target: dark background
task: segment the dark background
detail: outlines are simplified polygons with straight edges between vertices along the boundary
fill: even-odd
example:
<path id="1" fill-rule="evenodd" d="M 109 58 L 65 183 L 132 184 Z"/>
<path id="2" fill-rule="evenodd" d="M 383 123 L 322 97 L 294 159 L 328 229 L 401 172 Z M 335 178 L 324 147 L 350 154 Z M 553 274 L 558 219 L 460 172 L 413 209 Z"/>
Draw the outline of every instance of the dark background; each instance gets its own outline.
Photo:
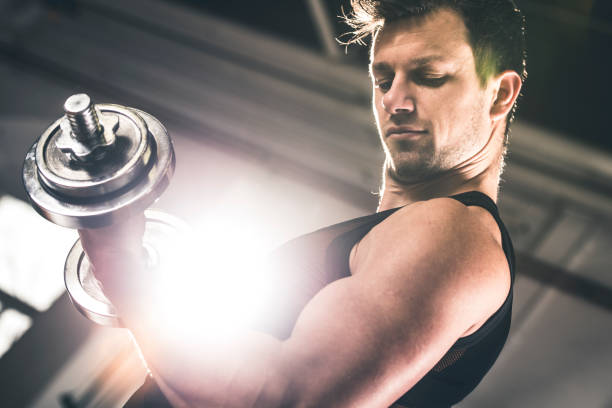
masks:
<path id="1" fill-rule="evenodd" d="M 608 0 L 539 0 L 535 1 L 517 1 L 527 19 L 528 63 L 528 78 L 520 105 L 519 118 L 578 140 L 588 145 L 612 152 L 612 140 L 609 127 L 609 120 L 612 62 L 612 2 Z M 288 40 L 317 51 L 324 52 L 306 3 L 301 0 L 280 1 L 276 0 L 247 1 L 243 0 L 174 0 L 192 7 Z M 347 48 L 348 54 L 342 58 L 348 64 L 367 64 L 367 48 L 353 45 Z M 350 10 L 350 0 L 327 0 L 326 4 L 330 16 L 340 16 L 343 10 Z M 338 18 L 333 18 L 336 35 L 344 33 L 349 28 Z"/>

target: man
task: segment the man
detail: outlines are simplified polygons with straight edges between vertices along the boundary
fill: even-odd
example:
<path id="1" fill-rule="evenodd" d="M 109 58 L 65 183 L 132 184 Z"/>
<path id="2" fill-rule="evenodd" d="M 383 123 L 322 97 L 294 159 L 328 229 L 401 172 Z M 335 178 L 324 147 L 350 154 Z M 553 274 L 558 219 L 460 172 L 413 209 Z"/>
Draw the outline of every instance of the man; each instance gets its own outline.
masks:
<path id="1" fill-rule="evenodd" d="M 493 364 L 506 339 L 510 320 L 513 274 L 512 247 L 495 205 L 509 127 L 525 75 L 523 19 L 510 0 L 463 1 L 459 0 L 353 0 L 354 15 L 348 19 L 354 28 L 356 41 L 372 33 L 371 66 L 374 112 L 386 158 L 378 213 L 332 226 L 297 239 L 278 250 L 279 267 L 286 270 L 287 290 L 302 289 L 302 295 L 291 295 L 292 301 L 277 300 L 286 315 L 261 324 L 261 331 L 244 328 L 239 335 L 222 344 L 204 335 L 190 342 L 174 333 L 159 330 L 154 317 L 148 317 L 128 278 L 137 274 L 119 273 L 139 263 L 140 246 L 132 228 L 142 231 L 142 224 L 80 232 L 83 244 L 107 293 L 131 329 L 163 393 L 173 406 L 236 407 L 384 407 L 392 406 L 441 407 L 453 405 L 471 392 Z M 308 268 L 291 265 L 308 258 Z"/>

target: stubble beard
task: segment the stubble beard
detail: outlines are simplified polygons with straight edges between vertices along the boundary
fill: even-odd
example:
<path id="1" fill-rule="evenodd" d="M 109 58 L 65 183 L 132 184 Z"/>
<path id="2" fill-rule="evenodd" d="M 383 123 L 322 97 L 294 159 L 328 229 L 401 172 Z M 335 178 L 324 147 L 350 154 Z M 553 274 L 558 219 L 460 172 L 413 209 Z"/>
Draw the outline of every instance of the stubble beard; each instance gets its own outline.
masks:
<path id="1" fill-rule="evenodd" d="M 423 138 L 415 141 L 407 140 L 399 140 L 389 141 L 385 148 L 386 152 L 386 173 L 397 182 L 411 184 L 430 181 L 453 169 L 456 166 L 469 159 L 480 150 L 482 126 L 478 119 L 479 109 L 474 109 L 473 114 L 468 126 L 460 134 L 460 141 L 436 152 L 435 138 L 430 134 Z"/>
<path id="2" fill-rule="evenodd" d="M 444 171 L 442 164 L 436 154 L 434 142 L 432 138 L 429 137 L 422 140 L 412 141 L 402 140 L 392 141 L 386 148 L 387 152 L 386 169 L 388 175 L 397 182 L 409 184 L 426 181 L 434 178 Z"/>
<path id="3" fill-rule="evenodd" d="M 461 142 L 437 151 L 434 139 L 431 135 L 422 139 L 414 141 L 406 140 L 392 140 L 385 148 L 387 158 L 385 162 L 387 174 L 396 181 L 406 184 L 425 182 L 435 179 L 452 170 L 457 166 L 469 159 L 480 150 L 480 134 L 482 128 L 474 119 L 460 137 Z"/>

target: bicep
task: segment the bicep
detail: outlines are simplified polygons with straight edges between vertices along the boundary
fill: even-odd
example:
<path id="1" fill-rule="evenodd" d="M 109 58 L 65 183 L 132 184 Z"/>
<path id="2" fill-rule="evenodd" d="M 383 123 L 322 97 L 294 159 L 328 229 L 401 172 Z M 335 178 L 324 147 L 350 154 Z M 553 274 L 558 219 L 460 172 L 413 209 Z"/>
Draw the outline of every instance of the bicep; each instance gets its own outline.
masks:
<path id="1" fill-rule="evenodd" d="M 371 288 L 358 276 L 335 282 L 324 289 L 307 305 L 297 322 L 291 337 L 284 343 L 285 351 L 293 367 L 299 367 L 298 377 L 293 376 L 295 389 L 290 392 L 299 399 L 330 402 L 339 406 L 388 406 L 416 383 L 437 362 L 460 335 L 463 328 L 452 319 L 446 318 L 430 304 L 422 304 L 425 294 L 413 294 L 410 299 L 398 300 L 394 288 L 378 291 L 381 287 Z"/>
<path id="2" fill-rule="evenodd" d="M 370 249 L 373 256 L 363 262 L 358 274 L 332 283 L 317 294 L 301 313 L 291 337 L 283 344 L 291 375 L 293 389 L 288 392 L 300 400 L 323 401 L 328 405 L 349 406 L 389 406 L 424 376 L 440 359 L 458 338 L 484 315 L 494 312 L 504 288 L 497 275 L 488 273 L 488 268 L 499 268 L 496 257 L 482 256 L 481 248 L 491 242 L 474 242 L 453 249 L 454 242 L 446 242 L 443 236 L 431 247 L 414 242 L 403 243 L 400 248 Z M 410 254 L 409 248 L 419 249 L 419 254 Z M 444 246 L 446 251 L 432 251 L 440 245 Z"/>

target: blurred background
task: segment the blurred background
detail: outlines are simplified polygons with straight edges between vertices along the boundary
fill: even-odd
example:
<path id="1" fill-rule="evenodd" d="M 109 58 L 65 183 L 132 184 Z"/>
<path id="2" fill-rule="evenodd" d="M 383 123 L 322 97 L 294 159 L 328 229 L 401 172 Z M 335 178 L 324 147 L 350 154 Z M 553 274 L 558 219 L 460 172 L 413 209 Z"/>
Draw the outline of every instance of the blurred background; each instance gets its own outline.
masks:
<path id="1" fill-rule="evenodd" d="M 197 225 L 213 228 L 214 219 L 239 218 L 234 234 L 259 237 L 258 248 L 265 251 L 292 237 L 326 225 L 375 211 L 382 159 L 370 110 L 366 47 L 342 47 L 333 39 L 347 30 L 337 19 L 349 2 L 337 0 L 182 0 L 0 0 L 0 405 L 4 407 L 119 407 L 143 381 L 145 371 L 125 330 L 96 327 L 79 314 L 65 295 L 62 273 L 64 260 L 77 234 L 43 220 L 28 205 L 21 181 L 21 167 L 26 151 L 47 126 L 62 115 L 63 101 L 73 93 L 86 92 L 97 102 L 133 106 L 153 114 L 165 124 L 174 140 L 177 157 L 176 176 L 156 206 Z M 608 0 L 524 0 L 519 2 L 528 20 L 529 76 L 513 131 L 499 206 L 512 234 L 519 260 L 511 336 L 500 358 L 488 376 L 459 407 L 612 407 L 612 134 L 609 127 L 612 60 L 612 3 Z"/>

